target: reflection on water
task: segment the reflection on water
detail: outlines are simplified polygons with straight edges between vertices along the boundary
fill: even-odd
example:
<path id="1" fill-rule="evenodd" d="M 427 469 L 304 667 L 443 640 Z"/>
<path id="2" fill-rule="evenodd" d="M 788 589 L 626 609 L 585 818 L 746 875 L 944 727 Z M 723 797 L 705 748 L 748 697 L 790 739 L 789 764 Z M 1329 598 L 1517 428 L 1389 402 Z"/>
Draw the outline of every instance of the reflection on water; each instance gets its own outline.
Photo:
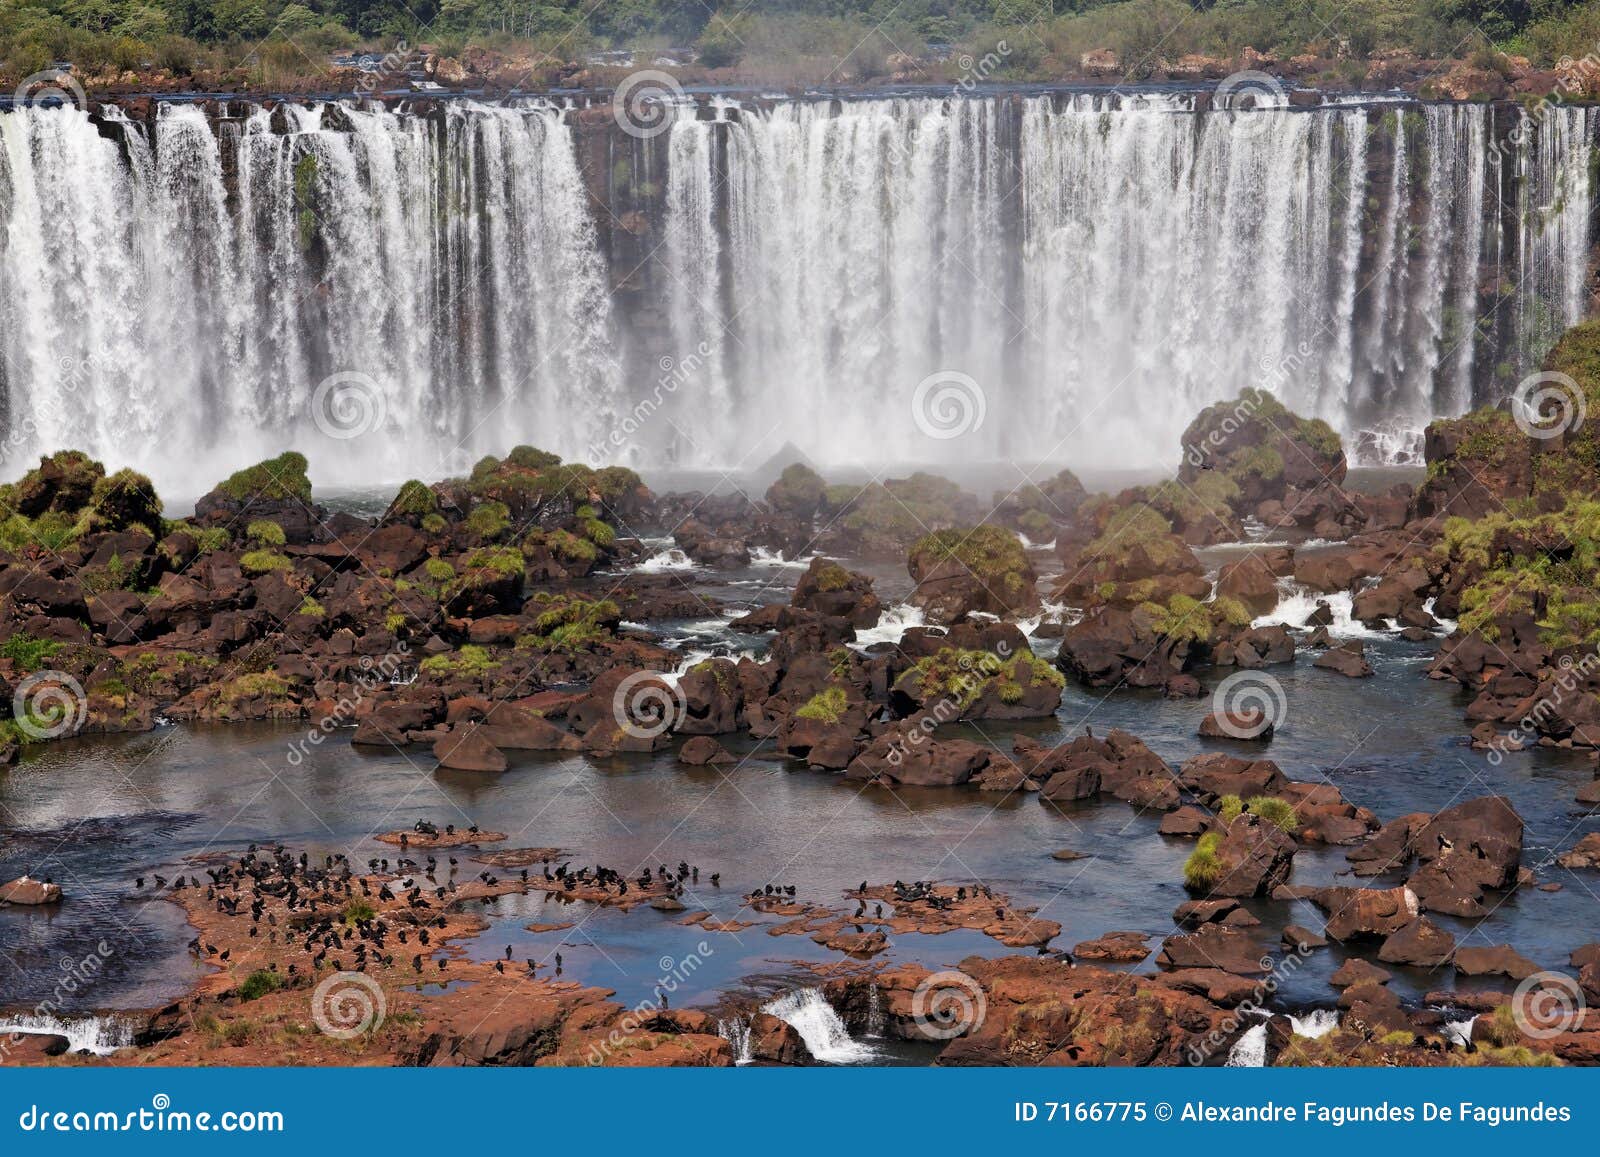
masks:
<path id="1" fill-rule="evenodd" d="M 773 918 L 752 916 L 740 898 L 768 883 L 796 886 L 799 898 L 834 905 L 862 880 L 981 880 L 1064 926 L 1056 948 L 1122 929 L 1169 934 L 1190 843 L 1158 835 L 1159 816 L 1112 801 L 1055 807 L 1030 796 L 1000 797 L 971 790 L 870 788 L 778 759 L 769 744 L 735 736 L 725 743 L 742 761 L 723 768 L 682 768 L 670 753 L 607 759 L 513 752 L 511 769 L 498 777 L 436 770 L 427 754 L 353 750 L 339 733 L 294 764 L 286 757 L 304 727 L 263 724 L 162 729 L 144 736 L 91 738 L 30 749 L 21 764 L 0 774 L 0 879 L 28 872 L 60 882 L 69 899 L 56 910 L 0 910 L 1 1007 L 28 1009 L 56 993 L 62 972 L 93 953 L 106 958 L 93 979 L 60 1004 L 68 1009 L 149 1007 L 185 992 L 204 968 L 185 953 L 190 933 L 177 907 L 154 899 L 153 874 L 174 875 L 182 857 L 276 841 L 320 855 L 343 852 L 357 862 L 394 853 L 371 836 L 424 818 L 509 832 L 505 846 L 561 846 L 577 864 L 601 863 L 627 871 L 685 860 L 702 870 L 684 898 L 690 910 L 757 923 L 736 933 L 710 932 L 648 907 L 626 913 L 538 894 L 502 898 L 483 910 L 491 926 L 467 951 L 487 960 L 505 952 L 548 962 L 560 951 L 564 977 L 600 984 L 629 1004 L 649 998 L 680 960 L 701 961 L 672 992 L 673 1007 L 712 1006 L 747 977 L 838 958 L 802 936 L 770 937 Z M 1569 886 L 1555 894 L 1523 889 L 1500 902 L 1484 931 L 1548 968 L 1563 965 L 1569 950 L 1594 938 L 1594 897 L 1547 861 L 1596 825 L 1575 813 L 1574 792 L 1593 775 L 1584 756 L 1552 749 L 1511 754 L 1496 768 L 1466 746 L 1462 693 L 1420 674 L 1433 645 L 1368 639 L 1374 677 L 1355 681 L 1312 668 L 1310 654 L 1273 671 L 1288 695 L 1288 716 L 1264 752 L 1294 778 L 1328 782 L 1384 820 L 1495 792 L 1507 794 L 1528 823 L 1525 863 Z M 1056 741 L 1092 726 L 1133 730 L 1172 762 L 1228 744 L 1195 737 L 1209 701 L 1170 701 L 1155 693 L 1115 693 L 1069 687 L 1055 721 L 950 729 L 950 733 L 1007 747 L 1017 731 Z M 999 956 L 1009 950 L 974 932 L 894 936 L 887 959 L 947 968 L 973 952 Z M 1312 954 L 1284 983 L 1282 1002 L 1298 1008 L 1329 1001 L 1328 977 L 1348 955 L 1338 944 Z M 1321 926 L 1311 906 L 1251 900 L 1262 951 L 1275 951 L 1283 923 Z M 1303 849 L 1294 860 L 1294 883 L 1351 883 L 1342 849 Z M 1412 997 L 1459 983 L 1452 975 L 1400 969 L 1394 987 Z M 782 1005 L 818 1032 L 825 1050 L 852 1047 L 823 1033 L 821 1008 Z M 1460 938 L 1471 922 L 1434 916 Z M 1072 863 L 1051 859 L 1063 847 L 1088 854 Z M 459 851 L 458 878 L 481 870 Z M 530 933 L 528 925 L 572 925 Z"/>

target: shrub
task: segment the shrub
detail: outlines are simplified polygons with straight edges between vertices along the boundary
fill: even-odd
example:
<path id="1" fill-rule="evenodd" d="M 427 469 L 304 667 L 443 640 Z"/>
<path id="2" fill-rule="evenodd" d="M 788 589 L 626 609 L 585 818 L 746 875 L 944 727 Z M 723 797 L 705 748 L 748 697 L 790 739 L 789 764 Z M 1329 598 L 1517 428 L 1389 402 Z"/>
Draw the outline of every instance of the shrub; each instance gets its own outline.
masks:
<path id="1" fill-rule="evenodd" d="M 1221 841 L 1221 836 L 1214 832 L 1203 835 L 1184 864 L 1184 881 L 1187 888 L 1196 891 L 1207 891 L 1223 877 L 1223 867 L 1218 851 Z"/>
<path id="2" fill-rule="evenodd" d="M 815 694 L 810 700 L 795 711 L 796 718 L 815 720 L 837 725 L 848 708 L 848 698 L 844 689 L 836 686 L 830 686 Z"/>
<path id="3" fill-rule="evenodd" d="M 259 969 L 250 973 L 237 989 L 238 996 L 243 1001 L 252 1001 L 284 987 L 284 979 L 278 973 L 263 969 Z"/>
<path id="4" fill-rule="evenodd" d="M 391 505 L 389 512 L 390 516 L 407 515 L 423 517 L 438 512 L 438 499 L 436 493 L 425 483 L 414 479 L 403 483 Z"/>
<path id="5" fill-rule="evenodd" d="M 241 569 L 248 575 L 262 575 L 272 571 L 292 569 L 292 563 L 288 558 L 271 550 L 264 549 L 247 552 L 240 559 Z"/>
<path id="6" fill-rule="evenodd" d="M 257 520 L 250 522 L 245 533 L 248 539 L 266 546 L 283 546 L 286 542 L 286 535 L 280 524 L 271 520 Z"/>
<path id="7" fill-rule="evenodd" d="M 311 500 L 311 485 L 306 474 L 308 463 L 304 456 L 296 452 L 290 451 L 237 472 L 219 484 L 216 489 L 228 497 L 241 502 L 256 498 L 272 500 L 293 498 L 306 502 Z"/>
<path id="8" fill-rule="evenodd" d="M 466 520 L 468 530 L 484 539 L 491 540 L 499 537 L 508 529 L 510 518 L 508 508 L 501 502 L 489 500 L 475 506 Z"/>

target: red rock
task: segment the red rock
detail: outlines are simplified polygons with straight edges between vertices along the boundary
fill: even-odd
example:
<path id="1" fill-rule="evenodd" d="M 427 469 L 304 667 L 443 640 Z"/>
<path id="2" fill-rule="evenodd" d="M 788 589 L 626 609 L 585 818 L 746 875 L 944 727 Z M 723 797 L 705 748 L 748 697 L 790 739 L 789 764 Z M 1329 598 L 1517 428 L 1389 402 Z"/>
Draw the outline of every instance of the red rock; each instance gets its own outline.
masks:
<path id="1" fill-rule="evenodd" d="M 1396 963 L 1428 968 L 1437 967 L 1447 962 L 1455 951 L 1455 938 L 1435 924 L 1424 915 L 1387 937 L 1379 951 L 1379 959 L 1387 963 Z"/>
<path id="2" fill-rule="evenodd" d="M 1358 957 L 1350 957 L 1334 972 L 1329 981 L 1334 987 L 1347 987 L 1366 984 L 1382 984 L 1393 978 L 1392 973 Z"/>
<path id="3" fill-rule="evenodd" d="M 1509 944 L 1488 947 L 1460 947 L 1455 954 L 1455 967 L 1458 973 L 1469 976 L 1501 975 L 1519 981 L 1541 971 L 1538 965 L 1519 954 Z"/>
<path id="4" fill-rule="evenodd" d="M 1071 957 L 1081 960 L 1106 961 L 1116 963 L 1136 963 L 1145 959 L 1150 953 L 1150 947 L 1146 944 L 1147 934 L 1133 931 L 1108 932 L 1097 938 L 1079 943 L 1071 951 Z"/>
<path id="5" fill-rule="evenodd" d="M 507 758 L 494 744 L 477 732 L 478 725 L 469 724 L 454 729 L 434 744 L 433 753 L 441 767 L 461 771 L 502 772 L 508 768 Z"/>
<path id="6" fill-rule="evenodd" d="M 6 904 L 22 906 L 35 906 L 59 903 L 63 898 L 62 890 L 59 885 L 38 880 L 25 875 L 0 885 L 0 904 Z"/>

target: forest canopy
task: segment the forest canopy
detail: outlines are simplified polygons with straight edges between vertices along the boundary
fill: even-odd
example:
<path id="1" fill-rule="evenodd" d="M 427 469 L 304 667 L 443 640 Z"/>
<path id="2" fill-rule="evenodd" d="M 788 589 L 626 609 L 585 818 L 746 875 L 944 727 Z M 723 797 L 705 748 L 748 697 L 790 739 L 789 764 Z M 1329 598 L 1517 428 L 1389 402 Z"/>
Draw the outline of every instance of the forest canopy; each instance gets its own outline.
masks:
<path id="1" fill-rule="evenodd" d="M 578 62 L 599 49 L 695 49 L 704 68 L 741 67 L 755 75 L 804 57 L 851 61 L 858 78 L 888 60 L 1008 45 L 1004 61 L 992 79 L 1043 79 L 1090 51 L 1109 50 L 1123 60 L 1203 54 L 1228 58 L 1247 47 L 1283 58 L 1305 53 L 1355 61 L 1394 49 L 1432 58 L 1463 58 L 1486 49 L 1528 57 L 1536 67 L 1595 52 L 1600 36 L 1600 0 L 1150 0 L 750 0 L 717 8 L 697 0 L 374 0 L 0 0 L 0 62 L 11 79 L 66 61 L 85 72 L 156 68 L 180 75 L 198 67 L 229 68 L 274 55 L 286 68 L 314 69 L 338 51 L 426 45 L 445 57 L 476 46 L 503 50 L 514 44 L 555 60 Z"/>

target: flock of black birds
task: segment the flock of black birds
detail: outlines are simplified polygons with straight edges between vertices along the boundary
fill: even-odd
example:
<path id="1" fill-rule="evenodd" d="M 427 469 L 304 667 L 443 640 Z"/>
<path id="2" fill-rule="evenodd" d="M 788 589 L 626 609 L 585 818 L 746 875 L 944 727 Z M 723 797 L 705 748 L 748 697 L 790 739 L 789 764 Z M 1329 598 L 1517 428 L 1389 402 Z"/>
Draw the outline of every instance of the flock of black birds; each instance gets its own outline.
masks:
<path id="1" fill-rule="evenodd" d="M 406 857 L 369 859 L 366 866 L 372 875 L 395 876 L 391 882 L 355 875 L 347 856 L 333 853 L 315 864 L 304 851 L 296 858 L 281 843 L 265 849 L 251 843 L 243 856 L 203 871 L 207 884 L 197 875 L 168 877 L 151 873 L 155 888 L 173 895 L 186 888 L 205 888 L 205 898 L 222 914 L 235 918 L 248 911 L 251 939 L 266 933 L 269 944 L 298 945 L 313 956 L 313 972 L 328 964 L 336 971 L 366 971 L 370 964 L 393 965 L 395 944 L 431 948 L 430 930 L 446 927 L 446 918 L 438 912 L 458 894 L 456 857 L 449 855 L 445 881 L 438 880 L 439 862 L 432 854 L 420 861 Z M 647 866 L 633 879 L 603 864 L 571 871 L 570 860 L 554 868 L 548 858 L 543 861 L 543 880 L 561 885 L 559 896 L 592 887 L 623 897 L 633 888 L 678 897 L 686 885 L 700 882 L 700 867 L 681 860 L 675 871 L 664 863 L 653 869 Z M 227 964 L 233 951 L 195 938 L 188 945 L 194 956 Z M 406 911 L 386 916 L 357 905 L 357 896 L 391 903 L 403 897 Z M 285 927 L 265 906 L 267 897 L 281 899 L 291 916 Z M 440 828 L 425 820 L 418 820 L 412 831 L 437 836 Z M 514 955 L 508 944 L 503 959 L 494 961 L 494 970 L 503 974 Z M 487 869 L 476 878 L 492 889 L 501 881 Z M 416 974 L 424 970 L 423 952 L 414 952 L 409 963 Z M 525 961 L 526 974 L 533 975 L 541 965 L 530 958 Z M 563 958 L 559 951 L 553 954 L 556 975 L 562 974 Z M 135 877 L 135 890 L 145 890 L 146 876 Z M 519 872 L 520 882 L 528 884 L 531 875 L 526 867 Z M 720 888 L 720 872 L 709 875 L 711 886 Z M 448 968 L 448 957 L 435 961 L 439 972 Z M 289 963 L 285 974 L 296 977 L 298 965 Z M 270 960 L 266 970 L 276 973 L 279 964 Z M 488 904 L 499 898 L 492 895 L 481 898 Z"/>
<path id="2" fill-rule="evenodd" d="M 252 843 L 242 857 L 205 870 L 206 884 L 196 875 L 150 876 L 156 888 L 173 894 L 185 888 L 205 888 L 205 899 L 230 918 L 249 911 L 251 939 L 265 934 L 270 944 L 297 945 L 312 955 L 311 970 L 366 971 L 370 965 L 393 966 L 396 945 L 432 949 L 430 930 L 447 926 L 441 911 L 458 893 L 455 856 L 447 856 L 448 871 L 442 884 L 438 878 L 439 862 L 432 854 L 420 861 L 400 856 L 392 866 L 387 858 L 369 858 L 367 867 L 372 876 L 393 876 L 387 881 L 356 875 L 344 854 L 331 854 L 314 864 L 304 851 L 297 858 L 279 844 L 263 849 Z M 560 889 L 544 888 L 544 898 L 569 896 L 580 888 L 626 897 L 631 889 L 675 897 L 700 879 L 700 867 L 681 860 L 674 870 L 666 864 L 645 867 L 634 878 L 604 864 L 572 870 L 570 860 L 552 868 L 552 859 L 542 861 L 543 881 Z M 894 901 L 947 911 L 970 898 L 995 899 L 987 885 L 958 886 L 954 897 L 939 894 L 933 882 L 893 883 Z M 797 886 L 768 883 L 744 896 L 749 903 L 795 898 Z M 188 945 L 194 956 L 227 964 L 232 951 L 195 938 Z M 404 897 L 404 910 L 383 915 L 357 901 L 357 895 L 391 904 Z M 286 927 L 265 907 L 267 897 L 280 899 L 291 915 Z M 868 884 L 863 880 L 858 890 L 857 920 L 866 915 Z M 492 967 L 502 975 L 514 961 L 512 945 Z M 412 831 L 437 837 L 439 827 L 419 819 Z M 424 952 L 414 951 L 409 962 L 414 973 L 424 972 Z M 476 878 L 492 889 L 500 880 L 487 869 Z M 533 976 L 540 965 L 530 958 L 524 960 L 526 975 Z M 555 975 L 562 975 L 562 955 L 554 953 Z M 708 875 L 712 887 L 720 887 L 720 872 Z M 437 971 L 447 970 L 448 957 L 436 959 Z M 520 870 L 520 881 L 526 886 L 531 876 L 526 868 Z M 286 975 L 296 977 L 298 966 L 289 962 Z M 996 905 L 996 918 L 1005 919 L 1006 908 Z M 143 890 L 147 879 L 135 878 L 135 889 Z M 279 963 L 270 960 L 266 970 L 276 973 Z M 875 917 L 883 917 L 883 903 L 876 903 Z M 499 897 L 481 897 L 488 904 Z"/>

